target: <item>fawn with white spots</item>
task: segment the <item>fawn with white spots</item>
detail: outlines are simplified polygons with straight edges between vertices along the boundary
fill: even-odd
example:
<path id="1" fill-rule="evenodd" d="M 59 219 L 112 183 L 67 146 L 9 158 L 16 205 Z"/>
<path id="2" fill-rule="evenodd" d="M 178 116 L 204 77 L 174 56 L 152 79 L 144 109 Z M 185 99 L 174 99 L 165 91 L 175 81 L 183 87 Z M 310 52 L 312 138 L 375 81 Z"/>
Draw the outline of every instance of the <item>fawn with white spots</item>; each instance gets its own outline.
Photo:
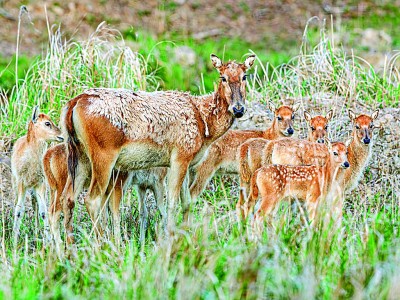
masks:
<path id="1" fill-rule="evenodd" d="M 254 216 L 254 222 L 261 221 L 263 217 L 271 212 L 278 202 L 287 197 L 294 197 L 305 202 L 308 208 L 310 221 L 314 219 L 317 207 L 320 201 L 328 197 L 333 199 L 341 197 L 342 193 L 341 187 L 338 181 L 342 175 L 340 169 L 346 169 L 351 167 L 347 157 L 350 140 L 345 143 L 337 142 L 331 144 L 328 140 L 326 140 L 329 153 L 329 157 L 323 167 L 313 165 L 307 166 L 273 165 L 263 166 L 252 175 L 249 195 L 244 207 L 244 216 L 247 217 L 254 206 L 258 198 L 261 197 L 261 203 Z"/>
<path id="2" fill-rule="evenodd" d="M 258 130 L 230 130 L 224 135 L 213 143 L 210 146 L 202 160 L 193 168 L 195 175 L 190 188 L 191 198 L 197 198 L 205 188 L 207 184 L 216 171 L 221 171 L 225 173 L 235 174 L 239 174 L 239 160 L 236 154 L 238 149 L 241 144 L 252 138 L 260 138 L 272 140 L 293 135 L 294 131 L 293 126 L 293 122 L 295 114 L 299 107 L 299 104 L 292 107 L 285 105 L 276 108 L 273 103 L 269 103 L 268 107 L 274 114 L 274 118 L 270 127 L 264 131 Z"/>
<path id="3" fill-rule="evenodd" d="M 27 135 L 22 137 L 17 140 L 14 146 L 11 158 L 12 179 L 17 198 L 17 202 L 15 207 L 14 230 L 14 238 L 17 243 L 19 235 L 21 223 L 25 208 L 26 193 L 30 189 L 37 200 L 39 213 L 40 218 L 44 221 L 44 230 L 46 238 L 48 239 L 49 224 L 47 216 L 46 193 L 46 189 L 42 165 L 42 157 L 47 148 L 48 141 L 64 141 L 60 129 L 55 125 L 48 115 L 41 113 L 36 105 L 33 111 L 32 117 L 29 123 Z"/>
<path id="4" fill-rule="evenodd" d="M 247 191 L 249 191 L 251 175 L 259 168 L 270 163 L 298 165 L 307 164 L 313 164 L 319 160 L 323 162 L 319 165 L 323 165 L 328 156 L 325 145 L 321 144 L 317 144 L 325 139 L 327 132 L 328 124 L 332 117 L 334 111 L 330 110 L 326 116 L 318 115 L 313 117 L 306 111 L 304 115 L 310 129 L 308 137 L 309 141 L 287 138 L 272 141 L 260 138 L 251 139 L 240 145 L 237 154 L 239 162 L 240 187 L 239 198 L 236 209 L 239 218 L 243 216 L 241 208 L 245 200 Z M 275 145 L 281 145 L 278 151 L 274 152 L 275 156 L 268 157 L 269 161 L 266 161 L 265 155 L 266 149 L 271 149 Z M 305 162 L 303 158 L 311 151 L 314 153 L 312 162 L 309 161 Z M 307 154 L 302 153 L 307 149 Z"/>

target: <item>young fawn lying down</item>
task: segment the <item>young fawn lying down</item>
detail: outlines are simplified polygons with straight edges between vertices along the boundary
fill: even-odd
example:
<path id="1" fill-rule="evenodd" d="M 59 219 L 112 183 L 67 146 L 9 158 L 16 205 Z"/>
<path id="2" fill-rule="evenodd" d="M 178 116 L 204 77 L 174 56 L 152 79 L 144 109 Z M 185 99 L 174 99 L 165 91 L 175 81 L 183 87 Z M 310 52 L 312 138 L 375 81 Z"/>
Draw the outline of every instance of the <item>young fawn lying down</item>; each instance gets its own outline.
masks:
<path id="1" fill-rule="evenodd" d="M 317 163 L 323 165 L 327 157 L 326 146 L 319 142 L 323 141 L 327 133 L 327 129 L 329 121 L 332 117 L 334 111 L 330 110 L 326 116 L 319 115 L 312 117 L 308 111 L 303 113 L 310 129 L 308 137 L 308 141 L 289 138 L 277 139 L 272 141 L 261 138 L 252 138 L 240 145 L 237 152 L 237 159 L 239 162 L 240 189 L 239 200 L 236 207 L 238 218 L 243 218 L 242 206 L 245 201 L 244 194 L 249 192 L 251 175 L 260 167 L 271 163 L 279 164 L 300 165 Z M 272 157 L 268 157 L 268 161 L 266 161 L 265 152 L 265 148 L 271 148 L 270 145 L 278 145 L 281 143 L 285 144 L 279 154 Z M 312 161 L 304 162 L 303 156 L 312 156 Z"/>
<path id="2" fill-rule="evenodd" d="M 258 198 L 261 197 L 261 203 L 254 217 L 254 221 L 260 221 L 267 214 L 271 212 L 278 202 L 287 197 L 295 197 L 306 202 L 308 207 L 310 220 L 314 219 L 317 207 L 320 201 L 327 198 L 332 199 L 340 198 L 342 190 L 338 183 L 339 177 L 342 175 L 340 169 L 347 169 L 350 165 L 347 157 L 350 140 L 345 143 L 337 142 L 332 144 L 326 139 L 328 149 L 330 156 L 323 167 L 314 165 L 304 166 L 278 165 L 271 165 L 260 168 L 252 176 L 249 196 L 244 206 L 245 217 L 247 217 L 254 206 Z"/>
<path id="3" fill-rule="evenodd" d="M 29 122 L 27 135 L 20 138 L 16 141 L 11 158 L 11 165 L 13 181 L 13 185 L 17 196 L 17 202 L 15 207 L 14 230 L 14 238 L 16 243 L 18 240 L 20 227 L 25 207 L 25 201 L 27 190 L 32 190 L 33 194 L 37 200 L 40 218 L 44 221 L 44 230 L 46 238 L 49 238 L 48 234 L 49 226 L 47 218 L 46 199 L 45 195 L 46 191 L 42 166 L 42 157 L 47 147 L 47 141 L 62 141 L 61 131 L 52 121 L 48 115 L 40 113 L 39 109 L 36 105 L 33 112 L 31 121 Z"/>

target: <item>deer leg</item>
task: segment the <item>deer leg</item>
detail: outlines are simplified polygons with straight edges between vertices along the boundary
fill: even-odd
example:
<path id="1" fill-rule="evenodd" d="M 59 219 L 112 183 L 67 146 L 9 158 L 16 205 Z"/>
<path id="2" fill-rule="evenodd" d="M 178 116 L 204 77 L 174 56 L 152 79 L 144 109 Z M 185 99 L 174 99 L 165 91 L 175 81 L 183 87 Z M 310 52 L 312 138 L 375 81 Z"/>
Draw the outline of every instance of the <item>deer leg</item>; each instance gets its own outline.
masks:
<path id="1" fill-rule="evenodd" d="M 66 240 L 67 244 L 73 244 L 74 242 L 73 229 L 72 223 L 73 219 L 73 211 L 75 204 L 75 196 L 77 193 L 77 191 L 74 192 L 72 184 L 72 180 L 70 176 L 68 176 L 64 191 L 61 197 L 62 201 L 60 201 L 60 205 L 63 204 L 64 220 L 64 226 L 66 234 Z"/>
<path id="2" fill-rule="evenodd" d="M 147 229 L 148 219 L 148 212 L 146 202 L 146 191 L 147 191 L 146 187 L 139 185 L 138 185 L 137 189 L 138 195 L 139 209 L 140 229 L 140 242 L 142 243 L 144 242 Z"/>
<path id="3" fill-rule="evenodd" d="M 13 232 L 14 232 L 14 242 L 15 246 L 17 244 L 20 232 L 20 227 L 24 212 L 25 208 L 26 189 L 22 182 L 18 182 L 17 189 L 17 203 L 15 207 L 14 218 Z"/>
<path id="4" fill-rule="evenodd" d="M 211 148 L 204 159 L 198 164 L 194 168 L 194 174 L 195 172 L 194 178 L 190 186 L 190 194 L 192 199 L 196 200 L 198 196 L 202 193 L 208 183 L 214 174 L 219 168 L 222 162 L 221 157 L 218 152 L 218 151 L 213 148 Z"/>
<path id="5" fill-rule="evenodd" d="M 101 226 L 101 214 L 103 198 L 106 193 L 110 180 L 117 156 L 111 152 L 109 153 L 104 153 L 98 152 L 90 156 L 96 158 L 91 161 L 92 165 L 92 176 L 90 185 L 89 190 L 87 196 L 85 200 L 85 204 L 93 224 L 93 228 L 98 238 L 103 235 L 103 230 Z"/>
<path id="6" fill-rule="evenodd" d="M 240 182 L 239 199 L 236 205 L 236 212 L 238 220 L 238 221 L 243 220 L 245 219 L 248 213 L 246 208 L 246 213 L 245 210 L 245 205 L 249 204 L 247 203 L 249 202 L 245 200 L 247 199 L 249 195 L 250 187 L 249 183 L 246 183 L 242 181 Z"/>
<path id="7" fill-rule="evenodd" d="M 39 213 L 39 217 L 41 218 L 44 224 L 44 237 L 46 241 L 51 241 L 50 231 L 50 227 L 47 213 L 46 196 L 46 187 L 44 183 L 40 185 L 39 185 L 36 191 Z"/>
<path id="8" fill-rule="evenodd" d="M 57 253 L 60 253 L 60 247 L 62 243 L 61 237 L 60 234 L 60 218 L 62 206 L 61 203 L 61 197 L 63 189 L 61 188 L 56 189 L 58 190 L 50 190 L 50 195 L 51 203 L 49 209 L 49 214 L 48 212 L 49 218 L 50 228 L 52 233 L 56 248 Z"/>
<path id="9" fill-rule="evenodd" d="M 165 230 L 166 228 L 167 214 L 166 210 L 165 205 L 166 192 L 164 179 L 156 182 L 153 191 L 157 204 L 158 209 L 161 215 L 162 221 L 161 219 L 162 225 L 162 229 Z"/>
<path id="10" fill-rule="evenodd" d="M 168 219 L 167 224 L 168 230 L 172 230 L 176 223 L 176 204 L 179 199 L 180 194 L 180 190 L 183 182 L 188 171 L 188 167 L 191 160 L 186 157 L 179 157 L 175 152 L 171 158 L 170 167 L 168 173 Z"/>
<path id="11" fill-rule="evenodd" d="M 189 220 L 190 208 L 191 203 L 191 199 L 189 189 L 189 172 L 186 172 L 186 174 L 184 178 L 180 192 L 181 206 L 182 206 L 183 214 L 183 219 L 186 224 Z"/>

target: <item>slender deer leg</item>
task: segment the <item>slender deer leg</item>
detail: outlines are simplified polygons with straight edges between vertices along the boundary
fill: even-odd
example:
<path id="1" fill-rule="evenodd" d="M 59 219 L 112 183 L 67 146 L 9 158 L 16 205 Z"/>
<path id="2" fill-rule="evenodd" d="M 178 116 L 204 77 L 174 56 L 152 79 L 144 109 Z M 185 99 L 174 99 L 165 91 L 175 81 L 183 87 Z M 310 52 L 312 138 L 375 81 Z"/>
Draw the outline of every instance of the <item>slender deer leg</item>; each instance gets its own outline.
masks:
<path id="1" fill-rule="evenodd" d="M 26 189 L 22 182 L 18 182 L 17 199 L 17 203 L 15 207 L 14 226 L 13 225 L 14 238 L 14 242 L 15 246 L 17 244 L 20 233 L 20 227 L 22 219 L 24 214 L 25 208 L 26 193 Z"/>
<path id="2" fill-rule="evenodd" d="M 53 237 L 54 240 L 57 253 L 60 254 L 62 242 L 60 234 L 60 218 L 62 207 L 61 203 L 62 187 L 61 188 L 57 187 L 58 188 L 56 191 L 52 190 L 50 191 L 51 203 L 50 207 L 49 208 L 49 217 L 50 227 Z"/>
<path id="3" fill-rule="evenodd" d="M 146 187 L 140 185 L 137 187 L 138 197 L 139 206 L 140 232 L 140 242 L 143 243 L 145 239 L 147 229 L 148 217 L 148 212 L 146 202 Z"/>
<path id="4" fill-rule="evenodd" d="M 156 182 L 153 192 L 155 196 L 157 202 L 157 206 L 162 218 L 161 223 L 162 221 L 162 229 L 165 230 L 166 228 L 167 214 L 165 205 L 166 191 L 164 181 L 163 179 L 162 181 Z"/>
<path id="5" fill-rule="evenodd" d="M 186 172 L 185 178 L 184 178 L 180 192 L 180 196 L 183 213 L 183 219 L 186 224 L 189 220 L 190 209 L 191 203 L 191 199 L 189 189 L 189 172 Z"/>
<path id="6" fill-rule="evenodd" d="M 46 185 L 43 183 L 36 188 L 36 192 L 40 218 L 43 220 L 44 226 L 44 237 L 47 242 L 51 241 L 50 231 L 50 227 L 48 218 L 46 200 Z"/>

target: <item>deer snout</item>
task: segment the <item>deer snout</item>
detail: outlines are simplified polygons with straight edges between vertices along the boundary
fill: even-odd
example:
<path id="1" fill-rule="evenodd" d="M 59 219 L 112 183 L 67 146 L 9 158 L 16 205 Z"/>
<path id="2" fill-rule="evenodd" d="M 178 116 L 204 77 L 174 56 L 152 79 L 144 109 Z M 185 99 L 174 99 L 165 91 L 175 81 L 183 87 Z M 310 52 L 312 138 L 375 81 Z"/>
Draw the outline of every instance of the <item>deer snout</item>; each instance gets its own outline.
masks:
<path id="1" fill-rule="evenodd" d="M 325 139 L 323 138 L 319 138 L 318 140 L 317 138 L 317 143 L 324 144 L 325 143 Z"/>
<path id="2" fill-rule="evenodd" d="M 363 143 L 365 144 L 369 144 L 371 140 L 369 140 L 371 139 L 367 137 L 363 139 Z"/>
<path id="3" fill-rule="evenodd" d="M 350 165 L 348 161 L 345 161 L 342 165 L 343 168 L 347 169 Z"/>
<path id="4" fill-rule="evenodd" d="M 291 127 L 290 126 L 287 130 L 287 135 L 291 136 L 292 134 L 293 136 L 294 131 L 295 130 Z"/>
<path id="5" fill-rule="evenodd" d="M 244 115 L 245 111 L 245 107 L 239 104 L 240 105 L 235 106 L 232 108 L 234 116 L 237 118 L 241 118 Z"/>

